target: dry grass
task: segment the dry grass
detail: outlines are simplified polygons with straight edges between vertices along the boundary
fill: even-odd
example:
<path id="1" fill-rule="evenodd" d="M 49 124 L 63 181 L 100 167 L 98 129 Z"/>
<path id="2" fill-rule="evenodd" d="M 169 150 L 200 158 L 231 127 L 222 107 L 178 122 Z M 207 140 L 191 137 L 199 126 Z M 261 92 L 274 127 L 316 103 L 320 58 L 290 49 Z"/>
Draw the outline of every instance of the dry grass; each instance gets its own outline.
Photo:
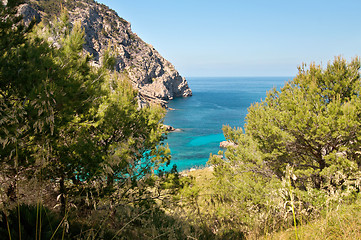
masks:
<path id="1" fill-rule="evenodd" d="M 351 205 L 345 205 L 341 206 L 337 209 L 326 214 L 326 215 L 315 221 L 306 225 L 299 227 L 298 232 L 298 239 L 328 240 L 351 239 L 361 239 L 361 201 Z M 282 240 L 295 239 L 295 234 L 294 229 L 290 229 L 277 233 L 271 234 L 268 236 L 263 237 L 263 239 L 271 240 L 278 239 Z"/>
<path id="2" fill-rule="evenodd" d="M 298 235 L 298 239 L 302 240 L 305 239 L 325 240 L 353 239 L 361 239 L 361 199 L 355 203 L 350 205 L 340 205 L 335 209 L 324 214 L 318 219 L 302 226 L 298 226 L 297 230 Z M 207 199 L 207 195 L 211 195 L 213 190 L 212 185 L 215 179 L 213 175 L 213 168 L 204 168 L 202 169 L 196 169 L 182 172 L 182 176 L 191 176 L 194 180 L 194 187 L 199 188 L 198 202 L 201 212 L 205 211 L 211 213 L 213 209 L 207 207 L 205 200 Z M 294 227 L 286 230 L 278 232 L 270 233 L 266 236 L 260 237 L 256 232 L 255 234 L 249 233 L 247 239 L 281 240 L 296 239 Z"/>
<path id="3" fill-rule="evenodd" d="M 195 184 L 201 188 L 205 192 L 203 193 L 209 192 L 211 186 L 214 179 L 213 172 L 213 167 L 207 167 L 205 168 L 196 169 L 192 169 L 185 171 L 181 172 L 181 175 L 184 176 L 189 176 L 194 178 L 195 182 Z"/>

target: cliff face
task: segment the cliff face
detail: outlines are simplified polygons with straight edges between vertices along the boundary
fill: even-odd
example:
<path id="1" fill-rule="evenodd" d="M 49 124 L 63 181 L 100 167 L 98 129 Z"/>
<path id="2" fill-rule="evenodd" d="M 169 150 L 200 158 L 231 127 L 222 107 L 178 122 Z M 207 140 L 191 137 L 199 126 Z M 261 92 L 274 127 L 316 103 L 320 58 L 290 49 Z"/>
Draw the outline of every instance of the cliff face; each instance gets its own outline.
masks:
<path id="1" fill-rule="evenodd" d="M 105 49 L 106 51 L 109 47 L 116 56 L 116 70 L 120 72 L 127 72 L 131 80 L 133 85 L 139 92 L 139 97 L 141 102 L 157 102 L 165 105 L 166 101 L 170 100 L 176 97 L 184 97 L 191 96 L 192 93 L 185 78 L 181 76 L 170 62 L 165 59 L 150 45 L 145 42 L 132 32 L 130 23 L 118 16 L 116 12 L 103 5 L 91 0 L 72 1 L 68 0 L 28 0 L 26 4 L 22 6 L 21 11 L 27 20 L 34 16 L 38 19 L 43 19 L 46 21 L 51 21 L 54 15 L 58 15 L 60 10 L 60 3 L 67 8 L 71 22 L 81 21 L 85 31 L 85 41 L 84 50 L 93 55 L 95 65 L 99 63 Z"/>

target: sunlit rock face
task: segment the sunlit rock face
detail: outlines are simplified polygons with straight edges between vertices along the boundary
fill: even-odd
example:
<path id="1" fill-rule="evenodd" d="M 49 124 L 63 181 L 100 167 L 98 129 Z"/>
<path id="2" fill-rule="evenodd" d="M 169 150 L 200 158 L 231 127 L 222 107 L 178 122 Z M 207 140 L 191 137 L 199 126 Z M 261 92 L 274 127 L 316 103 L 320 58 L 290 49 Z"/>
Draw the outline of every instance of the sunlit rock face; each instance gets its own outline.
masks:
<path id="1" fill-rule="evenodd" d="M 185 78 L 181 76 L 171 63 L 162 57 L 151 45 L 146 43 L 132 32 L 130 23 L 118 16 L 116 12 L 103 5 L 91 0 L 83 0 L 81 1 L 60 1 L 68 10 L 71 23 L 78 21 L 81 22 L 85 32 L 85 39 L 84 50 L 93 56 L 94 65 L 99 65 L 103 55 L 107 49 L 111 49 L 111 53 L 116 56 L 116 71 L 126 73 L 133 85 L 139 92 L 139 99 L 142 104 L 152 102 L 160 103 L 162 105 L 166 105 L 166 101 L 170 100 L 176 97 L 187 97 L 193 95 Z M 26 6 L 22 6 L 22 11 L 26 19 L 31 19 L 32 17 L 44 19 L 47 21 L 52 21 L 55 15 L 59 15 L 60 10 L 55 7 L 60 2 L 53 0 L 54 6 L 52 7 L 51 0 L 28 0 Z"/>

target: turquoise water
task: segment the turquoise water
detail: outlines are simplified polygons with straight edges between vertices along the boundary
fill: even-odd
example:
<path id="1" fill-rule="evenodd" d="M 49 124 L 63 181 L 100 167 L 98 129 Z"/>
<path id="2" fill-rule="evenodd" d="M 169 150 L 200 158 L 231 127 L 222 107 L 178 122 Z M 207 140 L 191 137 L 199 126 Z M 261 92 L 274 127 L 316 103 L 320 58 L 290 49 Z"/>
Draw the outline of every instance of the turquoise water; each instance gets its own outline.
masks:
<path id="1" fill-rule="evenodd" d="M 260 101 L 266 97 L 266 92 L 274 87 L 281 88 L 285 82 L 291 79 L 291 77 L 216 77 L 208 78 L 200 77 L 187 78 L 189 85 L 193 92 L 193 96 L 188 98 L 178 98 L 171 101 L 168 106 L 174 110 L 168 111 L 165 120 L 165 124 L 181 129 L 181 132 L 173 132 L 169 134 L 167 141 L 170 147 L 172 154 L 172 161 L 170 166 L 176 164 L 179 171 L 185 170 L 194 167 L 200 167 L 204 166 L 208 160 L 210 152 L 216 154 L 220 150 L 219 143 L 225 139 L 222 133 L 222 126 L 225 125 L 243 127 L 247 109 L 252 103 Z"/>

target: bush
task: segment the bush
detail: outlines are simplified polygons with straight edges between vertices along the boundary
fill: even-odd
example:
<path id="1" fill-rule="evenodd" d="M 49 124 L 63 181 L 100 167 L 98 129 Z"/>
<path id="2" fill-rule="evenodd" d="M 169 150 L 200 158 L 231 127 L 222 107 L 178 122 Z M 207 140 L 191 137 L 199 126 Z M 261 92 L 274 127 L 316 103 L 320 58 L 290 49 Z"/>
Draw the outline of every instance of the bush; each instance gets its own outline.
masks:
<path id="1" fill-rule="evenodd" d="M 217 179 L 214 192 L 219 199 L 224 199 L 227 204 L 226 217 L 238 218 L 248 232 L 257 230 L 262 234 L 284 227 L 288 227 L 311 219 L 319 214 L 322 209 L 343 202 L 353 202 L 359 193 L 361 160 L 360 155 L 361 143 L 360 139 L 361 133 L 361 94 L 360 59 L 354 59 L 349 63 L 338 56 L 333 63 L 329 63 L 326 69 L 312 63 L 307 70 L 306 65 L 302 65 L 297 76 L 286 84 L 280 91 L 276 89 L 271 90 L 264 101 L 254 104 L 249 108 L 244 129 L 225 126 L 223 130 L 227 140 L 233 142 L 234 146 L 228 147 L 224 158 L 217 156 L 212 156 L 209 162 L 214 166 L 214 174 Z"/>

